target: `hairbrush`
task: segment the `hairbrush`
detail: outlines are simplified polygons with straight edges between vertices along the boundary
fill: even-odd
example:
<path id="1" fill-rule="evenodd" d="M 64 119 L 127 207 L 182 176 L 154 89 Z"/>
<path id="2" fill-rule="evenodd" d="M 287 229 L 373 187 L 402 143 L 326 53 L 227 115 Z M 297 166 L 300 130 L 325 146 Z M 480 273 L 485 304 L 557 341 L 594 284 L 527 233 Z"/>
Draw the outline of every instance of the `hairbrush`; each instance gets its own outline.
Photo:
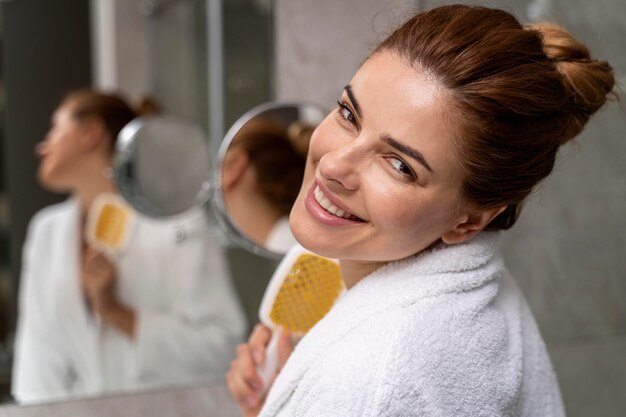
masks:
<path id="1" fill-rule="evenodd" d="M 122 252 L 125 248 L 129 240 L 134 219 L 134 211 L 119 195 L 111 193 L 102 193 L 95 198 L 87 215 L 85 237 L 88 243 L 96 249 L 110 256 L 113 256 Z"/>
<path id="2" fill-rule="evenodd" d="M 272 330 L 272 337 L 266 351 L 266 358 L 264 363 L 257 368 L 257 372 L 262 380 L 265 387 L 268 387 L 278 368 L 278 355 L 277 346 L 280 335 L 285 330 L 297 336 L 304 335 L 320 320 L 325 316 L 345 290 L 338 262 L 334 260 L 317 255 L 305 249 L 299 244 L 289 250 L 275 271 L 265 291 L 259 310 L 259 317 L 262 323 Z"/>

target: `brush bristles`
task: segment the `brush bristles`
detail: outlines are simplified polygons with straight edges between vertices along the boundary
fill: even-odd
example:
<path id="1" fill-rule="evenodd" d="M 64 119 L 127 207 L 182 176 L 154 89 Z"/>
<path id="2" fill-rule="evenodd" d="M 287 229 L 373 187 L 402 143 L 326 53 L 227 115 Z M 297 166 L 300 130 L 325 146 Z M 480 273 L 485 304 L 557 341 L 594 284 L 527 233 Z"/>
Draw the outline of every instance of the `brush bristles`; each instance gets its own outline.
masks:
<path id="1" fill-rule="evenodd" d="M 279 290 L 270 313 L 271 320 L 285 329 L 295 333 L 306 333 L 329 311 L 344 288 L 339 267 L 336 262 L 314 255 L 306 254 L 300 256 L 294 264 Z"/>
<path id="2" fill-rule="evenodd" d="M 112 247 L 117 247 L 121 245 L 126 225 L 128 214 L 123 208 L 110 204 L 105 204 L 101 209 L 95 229 L 95 238 L 102 244 Z"/>

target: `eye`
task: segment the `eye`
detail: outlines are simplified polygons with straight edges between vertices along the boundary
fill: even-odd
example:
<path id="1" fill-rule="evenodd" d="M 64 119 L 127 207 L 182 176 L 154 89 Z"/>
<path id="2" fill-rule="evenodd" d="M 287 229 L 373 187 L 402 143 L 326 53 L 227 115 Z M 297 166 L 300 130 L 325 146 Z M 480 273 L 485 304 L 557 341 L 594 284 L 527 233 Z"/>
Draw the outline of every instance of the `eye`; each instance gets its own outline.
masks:
<path id="1" fill-rule="evenodd" d="M 415 180 L 416 176 L 409 166 L 402 160 L 394 156 L 391 156 L 386 158 L 391 166 L 403 176 L 408 179 Z"/>
<path id="2" fill-rule="evenodd" d="M 338 106 L 337 109 L 340 119 L 344 122 L 346 122 L 355 127 L 357 127 L 358 123 L 352 111 L 348 106 L 348 105 L 340 101 L 337 101 Z"/>

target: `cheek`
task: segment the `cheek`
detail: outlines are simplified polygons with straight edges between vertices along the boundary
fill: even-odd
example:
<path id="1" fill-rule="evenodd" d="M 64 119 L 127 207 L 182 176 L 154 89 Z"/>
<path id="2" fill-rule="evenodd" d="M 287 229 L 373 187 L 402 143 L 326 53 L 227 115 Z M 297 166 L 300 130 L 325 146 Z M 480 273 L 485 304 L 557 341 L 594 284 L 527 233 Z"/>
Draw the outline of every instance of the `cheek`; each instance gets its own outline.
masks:
<path id="1" fill-rule="evenodd" d="M 43 169 L 55 175 L 69 171 L 70 171 L 80 157 L 79 153 L 70 144 L 66 143 L 68 138 L 62 138 L 55 142 L 51 142 L 48 147 L 48 152 L 41 164 Z"/>
<path id="2" fill-rule="evenodd" d="M 316 168 L 321 158 L 327 153 L 332 150 L 328 138 L 333 136 L 328 126 L 330 115 L 314 130 L 310 140 L 305 169 L 303 182 L 300 194 L 307 190 L 307 186 L 315 175 Z"/>
<path id="3" fill-rule="evenodd" d="M 455 219 L 456 200 L 445 194 L 419 189 L 408 190 L 403 187 L 398 188 L 391 187 L 379 178 L 378 181 L 369 181 L 372 185 L 371 194 L 377 197 L 369 201 L 371 212 L 375 214 L 379 225 L 399 236 L 409 236 L 412 240 L 418 235 L 428 239 L 437 238 L 453 224 Z"/>

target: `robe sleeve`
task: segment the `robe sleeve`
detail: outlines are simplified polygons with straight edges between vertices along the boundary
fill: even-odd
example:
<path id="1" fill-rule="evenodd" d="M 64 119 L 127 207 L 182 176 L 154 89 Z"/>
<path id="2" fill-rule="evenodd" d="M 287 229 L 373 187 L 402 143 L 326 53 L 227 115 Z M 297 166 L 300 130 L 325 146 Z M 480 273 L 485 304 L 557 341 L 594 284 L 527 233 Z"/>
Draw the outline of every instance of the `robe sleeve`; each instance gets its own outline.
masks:
<path id="1" fill-rule="evenodd" d="M 12 379 L 12 393 L 17 401 L 24 402 L 47 400 L 64 397 L 71 391 L 71 370 L 68 362 L 64 356 L 60 338 L 54 331 L 57 327 L 50 322 L 51 318 L 45 312 L 46 305 L 44 280 L 46 277 L 38 260 L 42 254 L 37 252 L 40 247 L 39 240 L 45 238 L 37 227 L 37 222 L 35 218 L 29 229 L 23 251 L 22 270 L 19 293 L 19 308 Z"/>

